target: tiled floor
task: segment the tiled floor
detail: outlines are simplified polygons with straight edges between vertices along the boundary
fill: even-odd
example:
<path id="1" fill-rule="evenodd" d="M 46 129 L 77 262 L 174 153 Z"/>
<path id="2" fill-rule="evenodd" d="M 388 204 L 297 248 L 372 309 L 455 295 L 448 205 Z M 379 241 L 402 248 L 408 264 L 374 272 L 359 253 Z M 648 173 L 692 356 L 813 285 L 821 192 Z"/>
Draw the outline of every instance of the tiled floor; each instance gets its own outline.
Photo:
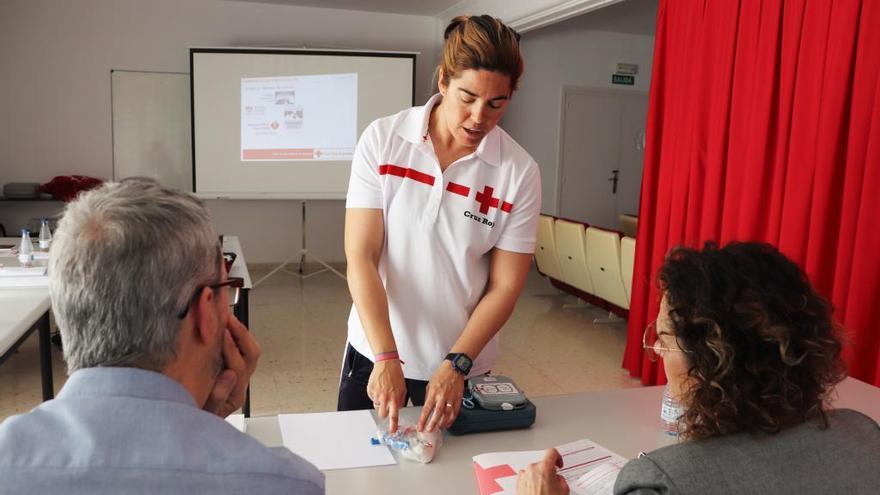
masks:
<path id="1" fill-rule="evenodd" d="M 262 359 L 252 380 L 252 414 L 259 415 L 287 412 L 315 412 L 335 409 L 337 384 L 346 332 L 345 327 L 351 301 L 344 281 L 327 272 L 302 280 L 297 276 L 280 272 L 251 292 L 251 329 L 255 332 L 263 350 Z M 607 316 L 602 310 L 589 306 L 565 309 L 563 305 L 576 303 L 575 299 L 552 288 L 546 280 L 533 271 L 514 312 L 503 330 L 501 357 L 493 372 L 513 377 L 530 396 L 550 395 L 638 386 L 620 367 L 625 339 L 625 323 L 594 325 L 592 319 Z M 36 334 L 0 368 L 0 420 L 10 415 L 27 411 L 40 402 L 40 377 Z M 59 352 L 53 352 L 55 388 L 60 389 L 67 374 Z M 266 273 L 265 269 L 251 270 L 254 280 Z"/>

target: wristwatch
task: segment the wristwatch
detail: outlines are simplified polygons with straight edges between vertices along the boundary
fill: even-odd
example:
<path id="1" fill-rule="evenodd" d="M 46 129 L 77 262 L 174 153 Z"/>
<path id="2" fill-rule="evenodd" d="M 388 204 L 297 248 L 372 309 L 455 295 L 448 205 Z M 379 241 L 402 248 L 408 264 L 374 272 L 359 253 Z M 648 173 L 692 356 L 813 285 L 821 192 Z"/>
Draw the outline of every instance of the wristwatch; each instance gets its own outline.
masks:
<path id="1" fill-rule="evenodd" d="M 472 359 L 467 354 L 461 353 L 450 353 L 446 355 L 445 359 L 450 361 L 454 370 L 466 377 L 471 370 L 473 363 Z"/>

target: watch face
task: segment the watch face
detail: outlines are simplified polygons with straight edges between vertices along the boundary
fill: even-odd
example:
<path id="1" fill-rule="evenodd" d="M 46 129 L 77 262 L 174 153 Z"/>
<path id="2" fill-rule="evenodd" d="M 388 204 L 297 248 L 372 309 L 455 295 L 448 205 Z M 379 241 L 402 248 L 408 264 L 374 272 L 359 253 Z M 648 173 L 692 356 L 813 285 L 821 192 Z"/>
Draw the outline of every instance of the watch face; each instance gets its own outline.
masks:
<path id="1" fill-rule="evenodd" d="M 467 356 L 463 355 L 459 355 L 455 361 L 455 367 L 464 370 L 468 370 L 472 366 L 472 362 Z"/>

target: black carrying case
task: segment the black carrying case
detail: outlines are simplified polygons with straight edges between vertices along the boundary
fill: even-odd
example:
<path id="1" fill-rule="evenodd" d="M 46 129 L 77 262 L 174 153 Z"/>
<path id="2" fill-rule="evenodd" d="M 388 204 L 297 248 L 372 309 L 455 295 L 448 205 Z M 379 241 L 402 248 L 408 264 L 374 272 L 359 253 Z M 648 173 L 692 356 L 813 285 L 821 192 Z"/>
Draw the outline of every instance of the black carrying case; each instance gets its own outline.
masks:
<path id="1" fill-rule="evenodd" d="M 448 430 L 452 435 L 460 435 L 478 432 L 529 428 L 536 420 L 536 408 L 532 402 L 526 399 L 526 403 L 522 407 L 511 410 L 489 410 L 481 408 L 477 403 L 473 409 L 462 407 L 456 420 Z"/>

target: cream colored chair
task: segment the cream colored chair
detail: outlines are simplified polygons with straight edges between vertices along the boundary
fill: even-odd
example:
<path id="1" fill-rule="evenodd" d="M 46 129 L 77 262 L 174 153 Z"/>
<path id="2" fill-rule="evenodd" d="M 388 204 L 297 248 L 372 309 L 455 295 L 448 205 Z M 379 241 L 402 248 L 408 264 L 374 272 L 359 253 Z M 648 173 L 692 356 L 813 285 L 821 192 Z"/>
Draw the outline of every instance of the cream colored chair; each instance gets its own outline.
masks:
<path id="1" fill-rule="evenodd" d="M 589 226 L 585 231 L 587 263 L 595 291 L 596 296 L 623 309 L 628 309 L 629 305 L 621 274 L 620 238 L 618 233 L 604 230 Z"/>
<path id="2" fill-rule="evenodd" d="M 637 234 L 638 216 L 626 214 L 618 214 L 619 230 L 626 236 L 630 237 L 635 238 Z"/>
<path id="3" fill-rule="evenodd" d="M 561 219 L 556 219 L 555 224 L 555 229 L 557 248 L 557 257 L 561 271 L 561 281 L 587 293 L 594 294 L 594 288 L 586 262 L 586 253 L 584 232 L 586 228 L 584 224 Z"/>
<path id="4" fill-rule="evenodd" d="M 554 223 L 554 218 L 543 214 L 539 216 L 539 221 L 537 237 L 537 243 L 534 255 L 538 269 L 544 274 L 551 278 L 560 280 L 561 272 L 557 257 L 557 246 L 555 238 Z"/>
<path id="5" fill-rule="evenodd" d="M 621 275 L 627 297 L 628 305 L 632 303 L 632 290 L 636 239 L 626 236 L 620 240 Z"/>

